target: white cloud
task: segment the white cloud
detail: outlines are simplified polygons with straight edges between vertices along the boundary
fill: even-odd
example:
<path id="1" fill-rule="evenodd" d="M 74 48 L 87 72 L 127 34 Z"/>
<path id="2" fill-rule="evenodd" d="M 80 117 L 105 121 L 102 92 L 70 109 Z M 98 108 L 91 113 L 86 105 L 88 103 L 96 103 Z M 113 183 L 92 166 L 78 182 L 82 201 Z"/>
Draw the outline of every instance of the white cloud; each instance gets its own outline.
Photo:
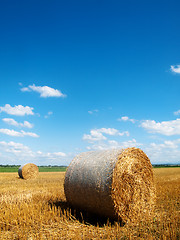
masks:
<path id="1" fill-rule="evenodd" d="M 19 126 L 19 123 L 13 119 L 11 118 L 5 118 L 1 120 L 5 121 L 4 122 L 10 125 L 17 126 Z"/>
<path id="2" fill-rule="evenodd" d="M 121 149 L 131 147 L 137 147 L 142 146 L 142 144 L 137 142 L 135 139 L 133 139 L 131 140 L 122 142 L 118 142 L 114 140 L 110 140 L 105 143 L 106 142 L 100 142 L 87 147 L 88 150 L 101 150 L 114 149 L 118 149 L 116 148 Z"/>
<path id="3" fill-rule="evenodd" d="M 121 143 L 120 144 L 121 148 L 136 147 L 143 145 L 142 144 L 137 142 L 136 139 L 132 139 L 132 140 L 125 141 Z"/>
<path id="4" fill-rule="evenodd" d="M 65 153 L 61 152 L 55 152 L 51 153 L 47 152 L 49 153 L 44 153 L 40 151 L 37 151 L 37 154 L 38 156 L 50 159 L 55 159 L 59 157 L 66 157 L 67 155 Z"/>
<path id="5" fill-rule="evenodd" d="M 178 110 L 174 112 L 174 115 L 180 115 L 180 110 Z"/>
<path id="6" fill-rule="evenodd" d="M 174 149 L 178 148 L 178 145 L 179 141 L 163 141 L 165 142 L 160 144 L 152 143 L 150 144 L 150 148 L 151 146 L 152 148 L 158 150 L 156 151 L 160 151 L 160 150 L 169 148 L 170 149 Z"/>
<path id="7" fill-rule="evenodd" d="M 33 124 L 29 123 L 28 121 L 24 121 L 24 123 L 19 123 L 13 119 L 11 118 L 3 118 L 2 120 L 6 123 L 10 125 L 12 125 L 18 127 L 22 127 L 33 128 Z"/>
<path id="8" fill-rule="evenodd" d="M 120 136 L 125 136 L 123 135 L 129 136 L 129 132 L 128 131 L 120 132 L 119 131 L 119 130 L 112 128 L 100 128 L 102 129 L 98 129 L 96 130 L 102 133 L 104 133 L 108 135 L 115 136 L 115 135 Z"/>
<path id="9" fill-rule="evenodd" d="M 43 117 L 47 118 L 54 113 L 51 111 L 50 111 L 47 113 L 48 114 Z"/>
<path id="10" fill-rule="evenodd" d="M 84 134 L 83 136 L 83 140 L 86 140 L 90 142 L 97 141 L 105 140 L 108 139 L 104 136 L 103 135 L 102 133 L 97 131 L 98 130 L 92 130 L 90 131 L 90 135 L 88 134 Z"/>
<path id="11" fill-rule="evenodd" d="M 1 151 L 8 152 L 6 153 L 11 153 L 15 155 L 19 155 L 20 154 L 24 156 L 26 155 L 31 156 L 33 156 L 33 154 L 29 147 L 26 146 L 20 143 L 17 143 L 12 141 L 8 142 L 2 141 L 0 143 Z"/>
<path id="12" fill-rule="evenodd" d="M 1 162 L 3 164 L 18 164 L 20 165 L 29 162 L 33 162 L 38 164 L 39 165 L 66 165 L 68 160 L 68 155 L 62 152 L 49 152 L 35 151 L 37 152 L 32 151 L 29 147 L 24 145 L 21 143 L 19 143 L 11 141 L 10 142 L 0 141 Z"/>
<path id="13" fill-rule="evenodd" d="M 26 132 L 22 130 L 19 132 L 13 130 L 7 129 L 0 129 L 0 133 L 2 133 L 10 136 L 17 137 L 25 137 L 23 136 L 37 137 L 35 138 L 39 137 L 36 133 L 28 132 Z"/>
<path id="14" fill-rule="evenodd" d="M 171 69 L 172 72 L 180 74 L 180 65 L 175 65 L 173 66 L 172 64 Z"/>
<path id="15" fill-rule="evenodd" d="M 26 121 L 25 120 L 23 124 L 20 123 L 21 126 L 29 128 L 33 128 L 33 124 L 29 123 L 31 122 Z"/>
<path id="16" fill-rule="evenodd" d="M 54 156 L 58 156 L 63 157 L 67 156 L 65 153 L 61 152 L 54 152 L 54 154 L 53 152 Z"/>
<path id="17" fill-rule="evenodd" d="M 102 143 L 100 144 L 96 144 L 89 146 L 85 147 L 88 148 L 86 149 L 92 151 L 97 150 L 101 151 L 102 150 L 107 150 L 108 148 L 107 149 L 107 144 Z"/>
<path id="18" fill-rule="evenodd" d="M 34 83 L 33 85 L 29 85 L 28 87 L 21 88 L 21 91 L 25 92 L 29 92 L 32 91 L 40 93 L 40 97 L 46 98 L 49 97 L 65 97 L 67 96 L 60 91 L 61 90 L 56 89 L 46 86 L 36 86 Z"/>
<path id="19" fill-rule="evenodd" d="M 119 143 L 117 141 L 113 140 L 109 140 L 108 142 L 110 146 L 110 148 L 118 148 L 119 147 Z"/>
<path id="20" fill-rule="evenodd" d="M 11 136 L 16 137 L 20 137 L 23 135 L 21 133 L 13 130 L 7 129 L 0 129 L 0 133 L 1 133 Z"/>
<path id="21" fill-rule="evenodd" d="M 119 133 L 120 132 L 116 129 L 112 128 L 100 128 L 102 129 L 97 129 L 98 132 L 104 133 L 108 135 L 118 135 Z"/>
<path id="22" fill-rule="evenodd" d="M 109 144 L 111 148 L 121 148 L 119 149 L 123 148 L 134 147 L 138 147 L 142 145 L 142 144 L 137 142 L 136 139 L 134 139 L 130 140 L 121 142 L 113 141 L 115 140 L 108 141 Z"/>
<path id="23" fill-rule="evenodd" d="M 148 131 L 153 133 L 157 133 L 168 136 L 177 135 L 179 135 L 180 133 L 180 119 L 175 119 L 177 120 L 168 121 L 156 122 L 153 120 L 146 120 L 142 121 L 141 125 L 139 125 Z"/>
<path id="24" fill-rule="evenodd" d="M 11 107 L 11 105 L 7 104 L 3 107 L 0 107 L 0 112 L 6 112 L 7 114 L 19 116 L 30 115 L 34 115 L 33 110 L 34 108 L 27 106 L 18 105 L 16 106 L 15 104 L 15 107 Z"/>
<path id="25" fill-rule="evenodd" d="M 26 132 L 22 130 L 21 131 L 22 136 L 28 136 L 38 138 L 40 136 L 35 133 L 31 132 Z"/>
<path id="26" fill-rule="evenodd" d="M 96 109 L 94 110 L 88 111 L 89 114 L 91 114 L 99 112 L 100 111 Z"/>
<path id="27" fill-rule="evenodd" d="M 119 132 L 118 135 L 121 136 L 125 136 L 123 135 L 129 136 L 130 136 L 130 135 L 128 131 L 123 131 L 125 132 Z"/>
<path id="28" fill-rule="evenodd" d="M 135 123 L 136 120 L 135 119 L 131 119 L 127 116 L 124 116 L 120 118 L 119 117 L 118 121 L 129 121 L 133 123 Z"/>
<path id="29" fill-rule="evenodd" d="M 179 147 L 180 143 L 180 139 L 175 139 L 177 140 L 167 141 L 167 140 L 162 143 L 151 143 L 147 146 L 146 146 L 144 150 L 150 159 L 152 163 L 173 163 L 180 163 L 180 151 Z"/>
<path id="30" fill-rule="evenodd" d="M 92 151 L 94 150 L 98 150 L 119 149 L 124 149 L 130 147 L 136 147 L 140 148 L 147 154 L 150 159 L 151 163 L 180 163 L 180 139 L 172 140 L 166 140 L 161 143 L 152 143 L 144 144 L 140 143 L 135 139 L 131 139 L 131 140 L 120 142 L 113 140 L 109 140 L 105 142 L 95 142 L 91 145 L 88 146 L 87 149 Z"/>
<path id="31" fill-rule="evenodd" d="M 129 136 L 129 132 L 128 131 L 120 132 L 116 129 L 112 128 L 101 128 L 99 129 L 94 129 L 90 131 L 90 134 L 84 134 L 83 136 L 83 140 L 86 140 L 90 142 L 106 140 L 108 138 L 106 137 L 101 133 L 107 134 L 105 135 L 118 136 L 125 136 L 123 135 Z"/>

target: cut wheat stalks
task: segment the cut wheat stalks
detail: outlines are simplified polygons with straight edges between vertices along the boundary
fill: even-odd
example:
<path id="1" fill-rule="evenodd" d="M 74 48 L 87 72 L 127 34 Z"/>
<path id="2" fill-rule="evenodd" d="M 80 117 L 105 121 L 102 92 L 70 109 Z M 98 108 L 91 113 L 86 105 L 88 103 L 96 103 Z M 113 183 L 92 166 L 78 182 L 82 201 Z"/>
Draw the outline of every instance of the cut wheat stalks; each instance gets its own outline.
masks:
<path id="1" fill-rule="evenodd" d="M 76 156 L 72 161 L 66 172 L 64 184 L 64 189 L 67 201 L 74 207 L 89 211 L 112 219 L 125 222 L 130 221 L 132 222 L 142 218 L 152 217 L 154 207 L 155 195 L 155 190 L 153 176 L 152 166 L 148 157 L 140 148 L 128 148 L 127 149 L 99 151 L 86 152 Z"/>
<path id="2" fill-rule="evenodd" d="M 37 178 L 38 174 L 39 174 L 39 170 L 37 166 L 35 164 L 31 163 L 27 163 L 27 164 L 21 166 L 18 170 L 19 177 L 23 179 L 32 179 Z"/>

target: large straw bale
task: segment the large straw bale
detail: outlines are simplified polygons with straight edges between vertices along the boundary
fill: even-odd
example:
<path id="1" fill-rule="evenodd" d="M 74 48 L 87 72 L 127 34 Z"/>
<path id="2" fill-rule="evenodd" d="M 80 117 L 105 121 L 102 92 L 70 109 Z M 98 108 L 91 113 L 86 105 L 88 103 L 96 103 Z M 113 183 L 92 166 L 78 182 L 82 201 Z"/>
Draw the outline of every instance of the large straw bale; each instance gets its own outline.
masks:
<path id="1" fill-rule="evenodd" d="M 35 164 L 31 163 L 27 163 L 27 164 L 21 166 L 18 170 L 19 177 L 23 179 L 33 179 L 37 177 L 39 173 L 39 169 Z"/>
<path id="2" fill-rule="evenodd" d="M 155 190 L 153 176 L 152 166 L 148 157 L 140 148 L 128 148 L 126 149 L 99 151 L 93 151 L 82 153 L 73 159 L 66 172 L 64 184 L 64 189 L 67 201 L 74 207 L 89 211 L 115 220 L 121 220 L 125 222 L 130 221 L 135 221 L 140 218 L 148 218 L 152 216 L 155 198 Z"/>

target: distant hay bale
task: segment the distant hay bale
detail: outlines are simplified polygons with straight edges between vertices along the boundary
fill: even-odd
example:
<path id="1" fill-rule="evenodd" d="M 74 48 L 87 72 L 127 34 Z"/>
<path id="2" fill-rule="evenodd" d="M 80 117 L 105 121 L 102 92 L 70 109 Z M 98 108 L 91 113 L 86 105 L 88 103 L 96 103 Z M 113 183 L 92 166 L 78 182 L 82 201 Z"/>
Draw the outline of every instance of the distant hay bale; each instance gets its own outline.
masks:
<path id="1" fill-rule="evenodd" d="M 64 189 L 67 201 L 74 207 L 89 211 L 115 220 L 121 220 L 125 222 L 130 221 L 132 222 L 138 219 L 148 218 L 152 216 L 155 198 L 155 190 L 153 176 L 152 166 L 148 157 L 140 148 L 128 148 L 127 149 L 86 152 L 76 156 L 72 161 L 66 172 L 64 184 Z"/>
<path id="2" fill-rule="evenodd" d="M 23 179 L 33 179 L 37 177 L 39 173 L 39 169 L 38 168 L 35 164 L 31 163 L 27 163 L 27 164 L 21 166 L 18 170 L 19 177 Z"/>

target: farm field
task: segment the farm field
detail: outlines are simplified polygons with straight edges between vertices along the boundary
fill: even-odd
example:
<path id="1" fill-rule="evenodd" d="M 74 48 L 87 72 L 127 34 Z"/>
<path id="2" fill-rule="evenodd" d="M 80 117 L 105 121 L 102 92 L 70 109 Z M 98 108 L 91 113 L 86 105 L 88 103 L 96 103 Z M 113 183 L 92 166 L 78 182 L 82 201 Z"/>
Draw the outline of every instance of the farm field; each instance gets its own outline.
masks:
<path id="1" fill-rule="evenodd" d="M 39 172 L 65 172 L 67 167 L 63 166 L 39 166 L 38 169 L 39 167 Z M 20 166 L 0 166 L 0 173 L 3 172 L 16 172 L 16 174 Z"/>
<path id="2" fill-rule="evenodd" d="M 180 239 L 180 168 L 156 168 L 154 171 L 157 193 L 157 197 L 154 218 L 151 222 L 138 222 L 133 224 L 129 223 L 125 225 L 105 219 L 71 209 L 68 205 L 65 198 L 63 187 L 65 172 L 40 172 L 38 179 L 26 180 L 20 179 L 17 173 L 0 173 L 0 239 L 4 240 L 7 239 L 16 240 L 20 239 L 24 240 L 45 239 L 49 240 L 68 239 L 153 239 Z"/>

